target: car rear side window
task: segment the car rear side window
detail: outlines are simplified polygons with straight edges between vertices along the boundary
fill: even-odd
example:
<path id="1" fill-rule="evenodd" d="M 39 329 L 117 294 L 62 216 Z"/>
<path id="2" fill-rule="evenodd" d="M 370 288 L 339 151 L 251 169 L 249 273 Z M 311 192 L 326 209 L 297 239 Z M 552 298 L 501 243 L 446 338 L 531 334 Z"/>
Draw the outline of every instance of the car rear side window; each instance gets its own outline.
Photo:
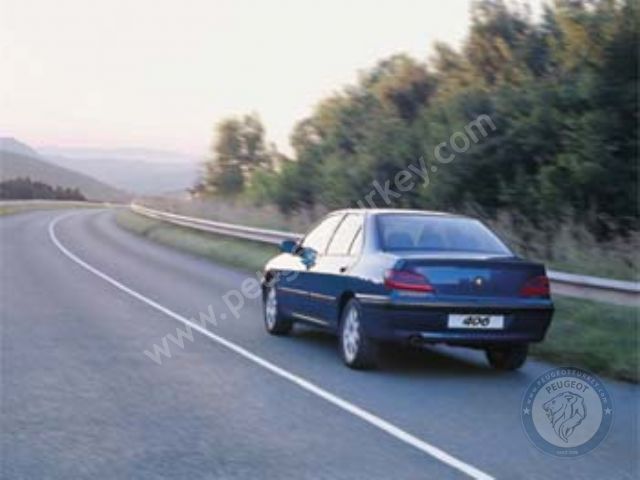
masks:
<path id="1" fill-rule="evenodd" d="M 380 238 L 384 249 L 389 250 L 438 251 L 459 251 L 504 254 L 511 253 L 498 237 L 479 221 L 474 219 L 459 217 L 443 217 L 431 215 L 407 214 L 391 214 L 378 216 L 378 226 Z"/>
<path id="2" fill-rule="evenodd" d="M 327 244 L 331 238 L 335 230 L 343 216 L 341 215 L 331 215 L 324 220 L 316 227 L 307 234 L 302 243 L 303 248 L 310 248 L 321 254 L 325 251 Z"/>
<path id="3" fill-rule="evenodd" d="M 336 231 L 332 239 L 327 252 L 328 255 L 344 256 L 349 254 L 349 251 L 356 235 L 362 224 L 362 216 L 358 214 L 348 214 L 344 219 Z"/>

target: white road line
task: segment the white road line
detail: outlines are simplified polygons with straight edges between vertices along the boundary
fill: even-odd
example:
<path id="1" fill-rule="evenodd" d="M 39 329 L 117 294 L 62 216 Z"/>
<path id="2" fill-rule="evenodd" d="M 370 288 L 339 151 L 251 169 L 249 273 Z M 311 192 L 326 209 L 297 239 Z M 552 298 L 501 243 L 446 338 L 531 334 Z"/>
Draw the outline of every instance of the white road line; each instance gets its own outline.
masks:
<path id="1" fill-rule="evenodd" d="M 248 360 L 293 383 L 307 391 L 327 401 L 405 443 L 412 446 L 428 455 L 474 479 L 483 480 L 494 480 L 492 476 L 469 464 L 464 462 L 433 445 L 405 431 L 389 422 L 358 406 L 333 394 L 319 386 L 268 361 L 232 342 L 215 334 L 123 284 L 89 264 L 68 250 L 58 239 L 55 232 L 55 226 L 61 220 L 71 215 L 76 215 L 77 211 L 54 218 L 48 226 L 49 237 L 61 252 L 77 264 L 124 292 L 152 307 L 177 321 L 189 326 L 193 329 Z"/>

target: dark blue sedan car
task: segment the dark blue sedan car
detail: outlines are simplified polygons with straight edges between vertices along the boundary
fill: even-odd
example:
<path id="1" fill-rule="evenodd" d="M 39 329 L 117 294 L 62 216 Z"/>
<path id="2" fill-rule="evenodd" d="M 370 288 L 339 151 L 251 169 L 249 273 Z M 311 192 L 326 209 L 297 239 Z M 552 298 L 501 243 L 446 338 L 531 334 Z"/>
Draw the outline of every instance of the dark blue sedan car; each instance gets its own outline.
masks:
<path id="1" fill-rule="evenodd" d="M 526 361 L 529 343 L 543 340 L 554 312 L 544 266 L 518 257 L 480 221 L 463 216 L 414 210 L 357 209 L 332 212 L 321 221 L 299 242 L 286 240 L 282 245 L 282 253 L 268 262 L 264 273 L 263 290 L 265 326 L 270 334 L 288 334 L 295 322 L 303 322 L 331 330 L 339 335 L 341 355 L 348 367 L 367 368 L 375 365 L 379 344 L 389 342 L 404 343 L 416 346 L 439 343 L 485 349 L 490 364 L 499 369 L 517 369 Z"/>

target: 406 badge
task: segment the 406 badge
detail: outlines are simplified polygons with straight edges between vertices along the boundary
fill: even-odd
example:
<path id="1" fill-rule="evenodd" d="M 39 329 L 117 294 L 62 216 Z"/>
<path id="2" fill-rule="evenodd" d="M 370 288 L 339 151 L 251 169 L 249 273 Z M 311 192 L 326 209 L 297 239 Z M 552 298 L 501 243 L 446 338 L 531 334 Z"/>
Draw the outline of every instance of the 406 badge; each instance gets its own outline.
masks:
<path id="1" fill-rule="evenodd" d="M 581 369 L 569 367 L 560 367 L 548 371 L 537 378 L 527 389 L 522 402 L 521 416 L 525 432 L 533 443 L 544 452 L 563 457 L 575 457 L 587 453 L 600 444 L 609 431 L 613 417 L 613 404 L 604 384 L 596 375 Z"/>

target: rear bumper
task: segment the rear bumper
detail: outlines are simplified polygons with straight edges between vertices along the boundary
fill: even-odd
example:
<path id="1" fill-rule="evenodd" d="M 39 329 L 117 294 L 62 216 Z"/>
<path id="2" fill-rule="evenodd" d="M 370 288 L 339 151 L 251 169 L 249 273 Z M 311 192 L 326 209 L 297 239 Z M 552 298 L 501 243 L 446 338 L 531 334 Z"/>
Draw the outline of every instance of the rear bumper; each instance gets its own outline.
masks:
<path id="1" fill-rule="evenodd" d="M 447 299 L 408 298 L 380 295 L 357 295 L 363 310 L 363 326 L 368 336 L 377 340 L 404 343 L 445 343 L 454 345 L 475 346 L 479 347 L 507 343 L 529 343 L 542 341 L 550 324 L 554 310 L 552 300 L 544 299 L 483 299 L 479 298 L 459 300 Z M 489 314 L 504 316 L 504 328 L 499 330 L 448 328 L 448 317 L 450 313 Z"/>

